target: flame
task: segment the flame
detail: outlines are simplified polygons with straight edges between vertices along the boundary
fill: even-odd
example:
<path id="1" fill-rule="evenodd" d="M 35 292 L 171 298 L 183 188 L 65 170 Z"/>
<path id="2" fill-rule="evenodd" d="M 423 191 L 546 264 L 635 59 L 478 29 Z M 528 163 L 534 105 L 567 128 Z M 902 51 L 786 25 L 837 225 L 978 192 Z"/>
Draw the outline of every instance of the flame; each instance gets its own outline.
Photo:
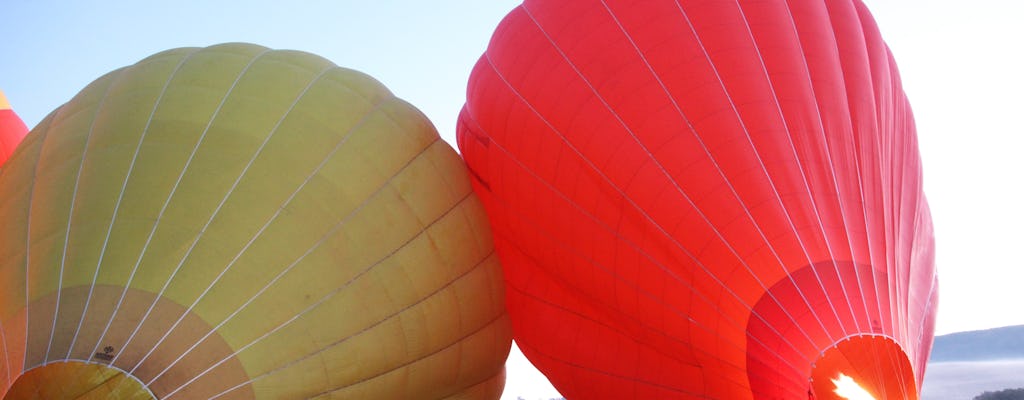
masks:
<path id="1" fill-rule="evenodd" d="M 832 381 L 836 386 L 835 393 L 843 399 L 852 400 L 876 400 L 875 397 L 862 387 L 852 378 L 844 374 L 840 373 L 837 379 L 832 379 Z"/>

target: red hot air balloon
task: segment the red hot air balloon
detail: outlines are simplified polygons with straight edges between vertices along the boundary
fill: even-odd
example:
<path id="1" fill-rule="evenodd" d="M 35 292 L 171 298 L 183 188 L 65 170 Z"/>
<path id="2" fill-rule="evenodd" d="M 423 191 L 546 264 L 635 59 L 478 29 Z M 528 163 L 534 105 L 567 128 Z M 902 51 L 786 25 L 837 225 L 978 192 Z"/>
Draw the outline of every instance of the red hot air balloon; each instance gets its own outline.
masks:
<path id="1" fill-rule="evenodd" d="M 937 298 L 931 218 L 922 189 L 922 174 L 913 117 L 894 61 L 866 7 L 859 1 L 527 0 L 502 21 L 469 80 L 467 103 L 460 118 L 458 141 L 490 218 L 507 280 L 507 302 L 517 342 L 527 356 L 568 399 L 826 399 L 847 396 L 841 386 L 850 381 L 877 398 L 917 398 L 931 346 Z"/>
<path id="2" fill-rule="evenodd" d="M 27 134 L 28 130 L 26 126 L 23 122 L 13 111 L 5 95 L 0 90 L 0 166 L 11 155 L 23 137 Z"/>

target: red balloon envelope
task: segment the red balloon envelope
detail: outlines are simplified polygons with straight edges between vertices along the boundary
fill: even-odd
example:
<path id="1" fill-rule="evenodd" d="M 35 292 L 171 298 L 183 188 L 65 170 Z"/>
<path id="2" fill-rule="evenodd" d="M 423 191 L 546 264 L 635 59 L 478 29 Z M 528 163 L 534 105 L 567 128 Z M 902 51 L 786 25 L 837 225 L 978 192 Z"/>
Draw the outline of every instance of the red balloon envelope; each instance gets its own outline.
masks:
<path id="1" fill-rule="evenodd" d="M 468 100 L 459 121 L 459 144 L 491 219 L 508 284 L 507 299 L 517 342 L 527 356 L 568 399 L 661 399 L 840 398 L 836 386 L 851 380 L 877 398 L 917 398 L 932 340 L 937 297 L 931 217 L 922 191 L 921 167 L 912 115 L 894 61 L 866 7 L 857 0 L 719 1 L 527 0 L 502 21 L 469 81 Z"/>
<path id="2" fill-rule="evenodd" d="M 28 130 L 26 126 L 22 121 L 13 111 L 10 105 L 2 91 L 0 91 L 0 165 L 2 165 L 13 152 L 23 137 L 27 134 Z"/>

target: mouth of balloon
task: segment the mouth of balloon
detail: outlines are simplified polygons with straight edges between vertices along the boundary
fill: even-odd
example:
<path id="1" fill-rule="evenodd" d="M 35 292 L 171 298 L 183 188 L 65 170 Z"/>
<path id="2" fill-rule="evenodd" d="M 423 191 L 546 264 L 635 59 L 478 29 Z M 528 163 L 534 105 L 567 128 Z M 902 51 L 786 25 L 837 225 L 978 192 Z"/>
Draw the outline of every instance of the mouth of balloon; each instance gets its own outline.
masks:
<path id="1" fill-rule="evenodd" d="M 112 392 L 120 399 L 144 400 L 165 397 L 172 391 L 185 387 L 179 396 L 190 398 L 191 390 L 212 391 L 218 392 L 237 385 L 242 397 L 251 393 L 250 379 L 233 348 L 200 316 L 172 299 L 144 290 L 104 284 L 71 286 L 35 299 L 26 308 L 28 329 L 44 329 L 44 334 L 30 336 L 26 343 L 24 353 L 12 358 L 12 362 L 22 361 L 29 370 L 17 379 L 3 400 L 30 398 L 79 398 L 63 394 L 72 393 L 70 387 L 93 388 L 92 394 Z M 81 318 L 57 319 L 57 304 L 63 304 L 65 310 L 76 304 L 80 308 L 67 313 Z M 97 306 L 105 304 L 117 312 L 109 312 Z M 89 296 L 92 309 L 83 310 Z M 215 368 L 208 368 L 216 360 L 224 360 Z M 9 336 L 7 341 L 26 340 Z M 37 391 L 56 395 L 33 395 Z M 16 394 L 25 389 L 25 397 Z M 83 329 L 75 329 L 80 321 Z M 55 327 L 53 339 L 49 333 Z M 119 382 L 116 386 L 104 382 Z"/>
<path id="2" fill-rule="evenodd" d="M 795 271 L 772 286 L 754 306 L 747 327 L 747 372 L 754 398 L 812 398 L 816 400 L 918 399 L 918 385 L 910 359 L 900 344 L 892 337 L 893 324 L 883 317 L 884 301 L 863 294 L 877 281 L 888 282 L 887 272 L 870 266 L 846 261 L 827 261 L 813 264 Z M 854 382 L 871 397 L 845 397 L 836 391 L 836 381 L 843 376 L 848 377 L 840 382 Z"/>
<path id="3" fill-rule="evenodd" d="M 75 361 L 64 361 L 43 365 L 26 372 L 17 379 L 3 398 L 5 400 L 39 398 L 77 398 L 92 393 L 99 393 L 98 389 L 104 387 L 117 398 L 139 400 L 156 399 L 155 395 L 140 381 L 135 377 L 117 368 L 104 364 Z M 52 382 L 61 382 L 60 386 L 53 385 Z"/>
<path id="4" fill-rule="evenodd" d="M 811 389 L 816 400 L 828 399 L 843 400 L 908 399 L 918 400 L 917 384 L 908 358 L 900 346 L 888 337 L 875 335 L 865 335 L 845 338 L 824 352 L 814 364 L 811 379 Z"/>
<path id="5" fill-rule="evenodd" d="M 840 373 L 838 377 L 831 380 L 836 385 L 834 392 L 840 397 L 847 400 L 877 400 L 875 397 L 852 378 L 845 374 Z"/>

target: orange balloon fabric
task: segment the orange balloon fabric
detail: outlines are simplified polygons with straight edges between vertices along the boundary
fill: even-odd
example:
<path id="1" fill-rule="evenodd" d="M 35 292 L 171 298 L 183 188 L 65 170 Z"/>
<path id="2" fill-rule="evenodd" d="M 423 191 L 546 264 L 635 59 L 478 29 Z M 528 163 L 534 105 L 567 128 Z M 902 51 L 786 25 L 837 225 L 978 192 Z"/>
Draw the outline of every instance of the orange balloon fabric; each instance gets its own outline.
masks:
<path id="1" fill-rule="evenodd" d="M 0 91 L 0 167 L 14 151 L 14 150 L 28 131 L 27 127 L 21 119 L 14 112 L 2 91 Z"/>
<path id="2" fill-rule="evenodd" d="M 526 0 L 502 21 L 472 74 L 458 132 L 459 145 L 490 218 L 507 280 L 507 301 L 516 340 L 527 356 L 568 399 L 667 399 L 838 398 L 829 379 L 851 377 L 876 396 L 917 398 L 931 344 L 938 296 L 931 219 L 924 193 L 914 120 L 895 63 L 866 7 L 859 1 Z"/>

